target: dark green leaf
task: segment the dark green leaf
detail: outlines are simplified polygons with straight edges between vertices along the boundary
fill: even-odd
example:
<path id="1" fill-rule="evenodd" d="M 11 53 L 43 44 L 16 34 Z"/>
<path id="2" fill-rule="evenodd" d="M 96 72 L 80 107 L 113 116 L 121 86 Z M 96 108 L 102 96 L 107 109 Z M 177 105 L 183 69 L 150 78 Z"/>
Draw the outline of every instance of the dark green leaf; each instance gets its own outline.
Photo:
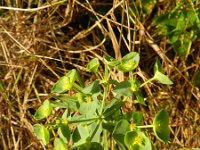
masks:
<path id="1" fill-rule="evenodd" d="M 169 43 L 172 44 L 176 43 L 179 39 L 180 37 L 180 35 L 171 35 L 168 40 Z"/>
<path id="2" fill-rule="evenodd" d="M 177 24 L 175 30 L 171 31 L 174 32 L 178 32 L 176 31 L 180 32 L 176 34 L 181 34 L 182 33 L 184 29 L 186 24 L 185 19 L 185 17 L 183 13 L 182 12 L 177 20 Z"/>
<path id="3" fill-rule="evenodd" d="M 104 122 L 102 124 L 103 129 L 105 129 L 111 133 L 114 131 L 115 126 L 115 122 L 111 120 Z"/>
<path id="4" fill-rule="evenodd" d="M 36 120 L 40 120 L 45 118 L 49 116 L 51 114 L 52 108 L 52 107 L 49 100 L 45 100 L 41 106 L 37 109 L 34 116 Z"/>
<path id="5" fill-rule="evenodd" d="M 87 139 L 88 139 L 90 135 L 89 134 L 88 127 L 86 125 L 84 126 L 80 124 L 79 124 L 75 130 L 72 137 L 73 137 L 73 141 L 74 143 L 72 147 L 70 148 L 74 149 L 83 145 L 87 143 Z"/>
<path id="6" fill-rule="evenodd" d="M 85 85 L 84 81 L 78 72 L 76 74 L 76 78 L 78 82 L 79 82 L 81 87 L 85 87 Z"/>
<path id="7" fill-rule="evenodd" d="M 63 141 L 64 143 L 68 143 L 70 140 L 70 133 L 71 135 L 70 131 L 69 126 L 66 124 L 61 123 L 59 129 L 58 127 L 58 132 L 59 136 Z"/>
<path id="8" fill-rule="evenodd" d="M 89 150 L 104 150 L 104 149 L 101 144 L 96 142 L 92 142 L 90 147 Z"/>
<path id="9" fill-rule="evenodd" d="M 44 127 L 45 126 L 38 124 L 35 124 L 33 127 L 35 135 L 36 133 L 37 138 L 41 140 L 44 144 L 45 145 L 47 145 L 49 142 L 49 138 L 50 138 L 48 129 Z"/>
<path id="10" fill-rule="evenodd" d="M 195 86 L 199 88 L 200 90 L 200 69 L 196 72 L 195 77 L 195 78 L 194 82 Z"/>
<path id="11" fill-rule="evenodd" d="M 168 115 L 166 111 L 164 110 L 162 110 L 158 112 L 155 117 L 153 123 L 153 129 L 155 134 L 157 138 L 163 142 L 167 142 L 169 140 L 170 136 L 170 130 L 168 126 L 169 124 Z"/>
<path id="12" fill-rule="evenodd" d="M 73 133 L 72 136 L 73 142 L 76 143 L 81 139 L 81 137 L 78 131 L 78 128 L 76 128 Z"/>
<path id="13" fill-rule="evenodd" d="M 105 110 L 103 114 L 104 117 L 107 117 L 111 115 L 120 109 L 121 107 L 125 102 L 119 99 L 115 98 L 113 98 L 109 104 L 105 107 Z"/>
<path id="14" fill-rule="evenodd" d="M 137 126 L 142 124 L 143 115 L 141 111 L 136 111 L 132 113 L 132 119 L 133 123 L 137 125 Z"/>
<path id="15" fill-rule="evenodd" d="M 126 132 L 130 130 L 130 125 L 128 121 L 123 119 L 121 120 L 117 123 L 113 132 L 113 136 L 116 142 L 122 147 L 124 147 L 124 137 Z"/>
<path id="16" fill-rule="evenodd" d="M 110 84 L 116 85 L 120 83 L 119 82 L 115 80 L 110 79 L 108 82 Z"/>
<path id="17" fill-rule="evenodd" d="M 136 98 L 135 102 L 138 103 L 142 104 L 142 105 L 146 106 L 146 104 L 144 100 L 144 98 L 141 92 L 137 91 L 138 92 L 134 92 L 134 94 L 136 97 Z"/>
<path id="18" fill-rule="evenodd" d="M 97 72 L 98 70 L 99 64 L 99 60 L 96 58 L 92 59 L 88 64 L 86 70 L 88 72 Z"/>

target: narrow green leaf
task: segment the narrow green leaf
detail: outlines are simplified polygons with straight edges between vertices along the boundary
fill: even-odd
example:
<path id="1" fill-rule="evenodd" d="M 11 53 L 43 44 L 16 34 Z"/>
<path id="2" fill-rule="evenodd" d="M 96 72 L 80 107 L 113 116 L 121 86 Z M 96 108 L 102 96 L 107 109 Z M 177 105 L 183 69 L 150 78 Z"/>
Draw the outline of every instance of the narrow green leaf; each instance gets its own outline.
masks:
<path id="1" fill-rule="evenodd" d="M 44 125 L 38 124 L 35 124 L 33 127 L 35 135 L 36 133 L 37 138 L 41 140 L 44 144 L 45 145 L 47 145 L 49 142 L 49 138 L 50 138 L 48 129 L 43 126 Z"/>
<path id="2" fill-rule="evenodd" d="M 124 137 L 126 132 L 130 130 L 130 125 L 128 121 L 123 119 L 121 120 L 117 123 L 113 132 L 113 136 L 116 142 L 122 147 L 124 147 Z"/>
<path id="3" fill-rule="evenodd" d="M 85 84 L 83 79 L 77 71 L 76 75 L 76 79 L 79 83 L 81 87 L 85 87 Z"/>
<path id="4" fill-rule="evenodd" d="M 154 67 L 154 73 L 158 71 L 161 72 L 162 72 L 162 67 L 160 62 L 158 58 L 156 58 L 156 61 Z"/>
<path id="5" fill-rule="evenodd" d="M 89 132 L 90 134 L 90 138 L 91 142 L 96 142 L 100 143 L 101 136 L 102 130 L 102 124 L 98 121 L 96 122 L 94 122 L 89 125 L 88 126 Z"/>
<path id="6" fill-rule="evenodd" d="M 80 135 L 78 131 L 78 128 L 76 128 L 72 134 L 72 139 L 74 143 L 76 143 L 81 139 Z"/>
<path id="7" fill-rule="evenodd" d="M 114 98 L 113 98 L 110 103 L 106 106 L 104 110 L 105 110 L 103 114 L 104 117 L 107 117 L 111 115 L 120 109 L 121 107 L 125 102 L 120 99 Z"/>
<path id="8" fill-rule="evenodd" d="M 155 134 L 157 138 L 163 142 L 167 142 L 169 140 L 170 136 L 170 131 L 169 126 L 168 128 L 169 122 L 168 115 L 166 111 L 162 109 L 162 110 L 157 113 L 153 121 L 153 129 Z"/>
<path id="9" fill-rule="evenodd" d="M 54 150 L 67 150 L 68 149 L 66 144 L 64 143 L 62 139 L 58 138 L 55 138 L 54 143 Z"/>
<path id="10" fill-rule="evenodd" d="M 135 102 L 138 103 L 142 104 L 142 105 L 146 106 L 146 104 L 144 100 L 144 98 L 141 92 L 139 91 L 135 92 L 134 91 L 134 95 L 136 96 L 136 98 Z"/>
<path id="11" fill-rule="evenodd" d="M 95 58 L 91 60 L 88 64 L 86 70 L 88 72 L 97 72 L 98 70 L 99 65 L 99 61 L 98 58 Z"/>
<path id="12" fill-rule="evenodd" d="M 89 150 L 104 150 L 104 149 L 101 144 L 96 142 L 92 142 L 90 147 Z"/>
<path id="13" fill-rule="evenodd" d="M 154 78 L 161 82 L 162 84 L 166 84 L 169 85 L 174 83 L 165 75 L 158 71 L 156 71 L 154 75 Z"/>
<path id="14" fill-rule="evenodd" d="M 73 145 L 71 148 L 74 149 L 83 145 L 87 143 L 87 139 L 88 139 L 90 135 L 88 129 L 86 125 L 84 126 L 80 124 L 79 124 L 75 130 L 72 137 L 73 139 L 74 144 Z"/>
<path id="15" fill-rule="evenodd" d="M 70 133 L 71 135 L 70 131 L 69 126 L 66 124 L 61 123 L 60 127 L 58 128 L 58 132 L 59 136 L 63 141 L 64 143 L 68 143 L 70 139 Z"/>
<path id="16" fill-rule="evenodd" d="M 51 101 L 51 103 L 52 107 L 63 108 L 68 108 L 69 107 L 67 103 L 60 101 Z"/>
<path id="17" fill-rule="evenodd" d="M 34 116 L 36 120 L 40 120 L 45 118 L 49 116 L 51 114 L 52 108 L 51 104 L 49 100 L 45 100 L 41 106 L 37 109 Z"/>
<path id="18" fill-rule="evenodd" d="M 56 107 L 56 103 L 59 108 L 65 107 L 64 108 L 68 107 L 66 108 L 69 108 L 67 109 L 78 110 L 79 106 L 79 104 L 78 97 L 76 96 L 70 96 L 66 94 L 61 94 L 63 95 L 58 95 L 60 96 L 53 95 L 53 99 L 54 98 L 58 100 L 62 102 L 60 102 L 52 101 L 52 105 L 53 103 Z"/>

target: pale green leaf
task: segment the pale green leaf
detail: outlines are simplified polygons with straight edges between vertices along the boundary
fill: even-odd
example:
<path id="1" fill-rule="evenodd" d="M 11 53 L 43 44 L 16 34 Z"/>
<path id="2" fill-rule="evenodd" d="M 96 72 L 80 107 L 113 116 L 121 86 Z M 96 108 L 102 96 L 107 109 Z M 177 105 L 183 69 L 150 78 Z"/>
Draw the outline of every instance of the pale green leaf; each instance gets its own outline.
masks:
<path id="1" fill-rule="evenodd" d="M 54 143 L 54 150 L 67 150 L 68 149 L 66 144 L 64 143 L 62 139 L 58 138 L 55 138 Z"/>
<path id="2" fill-rule="evenodd" d="M 154 76 L 154 80 L 155 79 L 159 81 L 163 84 L 165 84 L 170 85 L 174 83 L 165 75 L 158 71 L 156 71 Z"/>
<path id="3" fill-rule="evenodd" d="M 88 64 L 86 70 L 88 72 L 97 72 L 98 70 L 99 65 L 99 61 L 98 58 L 95 58 L 91 60 Z"/>
<path id="4" fill-rule="evenodd" d="M 41 140 L 44 144 L 45 145 L 47 145 L 49 143 L 49 139 L 50 137 L 48 129 L 43 126 L 44 125 L 38 124 L 35 124 L 33 127 L 35 135 L 36 133 L 37 138 Z"/>
<path id="5" fill-rule="evenodd" d="M 51 104 L 49 100 L 45 100 L 41 106 L 37 109 L 34 116 L 36 120 L 40 120 L 46 118 L 51 114 L 52 108 Z"/>

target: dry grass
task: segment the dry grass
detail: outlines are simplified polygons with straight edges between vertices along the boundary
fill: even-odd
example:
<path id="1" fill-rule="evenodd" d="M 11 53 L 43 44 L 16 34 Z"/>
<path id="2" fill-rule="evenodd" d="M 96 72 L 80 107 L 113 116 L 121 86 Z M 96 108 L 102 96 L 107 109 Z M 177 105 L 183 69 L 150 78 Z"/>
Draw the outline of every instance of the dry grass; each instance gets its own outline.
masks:
<path id="1" fill-rule="evenodd" d="M 36 138 L 33 133 L 33 129 L 32 125 L 36 122 L 33 117 L 34 112 L 45 99 L 49 97 L 50 89 L 56 80 L 70 69 L 75 68 L 82 73 L 84 78 L 90 80 L 91 77 L 85 73 L 85 67 L 87 62 L 92 58 L 96 57 L 102 60 L 102 56 L 107 53 L 118 59 L 129 51 L 136 51 L 140 53 L 141 59 L 140 65 L 136 73 L 141 80 L 145 80 L 152 75 L 152 69 L 156 55 L 162 60 L 163 68 L 168 75 L 174 82 L 173 86 L 166 86 L 158 84 L 151 84 L 145 87 L 144 94 L 147 99 L 148 107 L 139 107 L 144 112 L 145 124 L 151 124 L 153 117 L 158 110 L 164 108 L 169 112 L 171 129 L 171 143 L 164 145 L 160 145 L 165 149 L 183 149 L 183 147 L 191 148 L 200 146 L 200 92 L 193 84 L 195 72 L 199 69 L 200 63 L 200 41 L 193 42 L 189 55 L 183 59 L 176 56 L 164 37 L 155 36 L 156 30 L 148 20 L 149 16 L 139 17 L 131 11 L 126 1 L 121 0 L 96 0 L 91 2 L 87 0 L 79 2 L 78 0 L 58 1 L 42 1 L 33 5 L 32 0 L 14 2 L 10 0 L 5 0 L 0 2 L 0 6 L 6 6 L 1 10 L 0 21 L 0 142 L 0 150 L 52 149 L 50 144 L 45 148 Z M 160 11 L 164 11 L 173 6 L 175 2 L 169 1 L 161 1 L 158 6 Z M 115 77 L 122 81 L 126 76 L 121 73 L 116 73 Z M 152 137 L 156 144 L 161 144 Z M 155 37 L 159 42 L 155 43 Z M 139 108 L 132 106 L 126 106 L 130 107 Z M 151 36 L 154 35 L 154 40 Z"/>

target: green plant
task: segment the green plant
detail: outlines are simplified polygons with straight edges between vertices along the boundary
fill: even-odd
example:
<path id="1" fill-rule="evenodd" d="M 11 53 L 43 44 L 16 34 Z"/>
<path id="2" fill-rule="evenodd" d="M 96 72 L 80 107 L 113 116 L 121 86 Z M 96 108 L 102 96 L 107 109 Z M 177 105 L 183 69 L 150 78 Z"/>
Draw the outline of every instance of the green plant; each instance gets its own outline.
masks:
<path id="1" fill-rule="evenodd" d="M 169 44 L 173 45 L 175 52 L 180 56 L 184 56 L 188 53 L 189 54 L 190 49 L 193 42 L 200 37 L 200 31 L 199 33 L 200 25 L 200 21 L 199 16 L 200 18 L 199 10 L 199 6 L 197 2 L 193 0 L 187 0 L 189 1 L 182 0 L 178 2 L 177 1 L 176 7 L 175 7 L 170 11 L 163 14 L 156 19 L 156 24 L 163 34 L 167 37 L 168 41 Z"/>
<path id="2" fill-rule="evenodd" d="M 169 80 L 167 76 L 162 73 L 159 61 L 157 59 L 154 69 L 154 76 L 146 82 L 142 83 L 138 80 L 136 78 L 133 71 L 135 70 L 139 63 L 139 54 L 135 52 L 131 52 L 126 55 L 119 61 L 109 56 L 103 56 L 104 68 L 104 72 L 100 72 L 99 69 L 100 62 L 96 58 L 90 61 L 87 66 L 87 71 L 91 73 L 95 73 L 97 78 L 87 86 L 76 70 L 71 70 L 64 76 L 59 79 L 51 89 L 52 99 L 44 101 L 44 102 L 38 109 L 35 114 L 36 120 L 46 119 L 46 123 L 42 124 L 34 124 L 34 130 L 36 135 L 45 145 L 49 143 L 50 135 L 53 135 L 54 143 L 54 150 L 79 149 L 83 150 L 86 149 L 99 149 L 97 150 L 105 149 L 107 150 L 111 148 L 137 150 L 152 150 L 152 144 L 149 138 L 142 129 L 149 128 L 153 128 L 156 137 L 163 142 L 167 142 L 169 139 L 170 131 L 168 125 L 169 125 L 167 112 L 164 109 L 158 112 L 155 117 L 152 125 L 142 125 L 143 115 L 142 117 L 142 112 L 138 111 L 134 112 L 125 112 L 121 109 L 126 101 L 131 98 L 134 98 L 133 103 L 139 103 L 145 106 L 146 104 L 140 89 L 146 84 L 155 80 L 157 80 L 164 84 L 172 84 L 171 80 Z M 113 72 L 113 68 L 120 71 L 129 73 L 129 79 L 121 82 L 111 79 L 111 76 Z M 51 113 L 54 107 L 56 107 L 64 110 L 62 116 Z"/>

